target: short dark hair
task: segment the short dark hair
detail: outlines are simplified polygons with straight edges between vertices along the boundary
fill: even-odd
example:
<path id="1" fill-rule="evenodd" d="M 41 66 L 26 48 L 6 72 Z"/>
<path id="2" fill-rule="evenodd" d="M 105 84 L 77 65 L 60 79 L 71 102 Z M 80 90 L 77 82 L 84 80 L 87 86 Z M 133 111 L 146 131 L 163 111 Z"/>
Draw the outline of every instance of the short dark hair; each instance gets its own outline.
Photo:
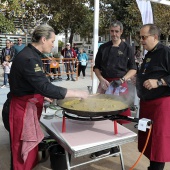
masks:
<path id="1" fill-rule="evenodd" d="M 6 43 L 7 41 L 11 42 L 9 39 L 6 39 Z"/>
<path id="2" fill-rule="evenodd" d="M 158 35 L 159 38 L 161 33 L 161 32 L 159 28 L 154 24 L 148 23 L 150 24 L 146 24 L 142 26 L 142 28 L 147 27 L 149 27 L 149 32 L 148 33 L 152 35 Z"/>
<path id="3" fill-rule="evenodd" d="M 110 27 L 115 27 L 120 26 L 120 30 L 123 30 L 123 25 L 120 21 L 116 20 L 117 21 L 113 21 L 110 25 Z"/>

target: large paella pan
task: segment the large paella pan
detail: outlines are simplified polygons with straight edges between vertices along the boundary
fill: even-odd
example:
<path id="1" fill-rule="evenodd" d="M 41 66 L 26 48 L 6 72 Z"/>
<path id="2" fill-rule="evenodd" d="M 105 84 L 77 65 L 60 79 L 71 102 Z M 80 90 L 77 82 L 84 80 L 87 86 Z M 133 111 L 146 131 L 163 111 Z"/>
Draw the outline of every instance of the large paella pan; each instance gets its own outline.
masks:
<path id="1" fill-rule="evenodd" d="M 87 98 L 88 99 L 70 98 L 66 98 L 62 100 L 58 100 L 57 103 L 60 107 L 64 109 L 67 113 L 71 113 L 77 115 L 77 116 L 90 117 L 102 116 L 113 115 L 119 114 L 123 112 L 128 109 L 128 104 L 125 99 L 119 96 L 110 95 L 102 94 L 96 94 L 98 95 L 93 95 Z"/>

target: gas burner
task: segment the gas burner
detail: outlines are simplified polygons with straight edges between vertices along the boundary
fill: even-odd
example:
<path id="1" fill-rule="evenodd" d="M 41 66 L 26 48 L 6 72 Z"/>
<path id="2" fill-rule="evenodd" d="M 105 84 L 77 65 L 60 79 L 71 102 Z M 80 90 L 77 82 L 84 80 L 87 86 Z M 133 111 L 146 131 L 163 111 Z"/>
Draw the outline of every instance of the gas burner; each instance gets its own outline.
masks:
<path id="1" fill-rule="evenodd" d="M 138 123 L 139 119 L 140 118 L 137 118 L 129 116 L 124 116 L 119 114 L 115 115 L 100 116 L 96 116 L 90 117 L 91 116 L 87 117 L 77 116 L 75 114 L 69 113 L 67 113 L 63 108 L 63 117 L 67 117 L 65 118 L 81 121 L 96 121 L 109 120 L 113 121 L 118 120 L 125 120 Z"/>

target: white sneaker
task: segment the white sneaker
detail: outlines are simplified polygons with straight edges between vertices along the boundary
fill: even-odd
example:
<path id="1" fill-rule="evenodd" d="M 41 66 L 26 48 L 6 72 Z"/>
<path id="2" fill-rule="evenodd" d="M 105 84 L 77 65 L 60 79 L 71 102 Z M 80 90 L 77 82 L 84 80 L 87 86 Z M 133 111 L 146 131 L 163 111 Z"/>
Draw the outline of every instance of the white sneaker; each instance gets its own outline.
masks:
<path id="1" fill-rule="evenodd" d="M 1 88 L 6 88 L 6 85 L 2 85 Z"/>

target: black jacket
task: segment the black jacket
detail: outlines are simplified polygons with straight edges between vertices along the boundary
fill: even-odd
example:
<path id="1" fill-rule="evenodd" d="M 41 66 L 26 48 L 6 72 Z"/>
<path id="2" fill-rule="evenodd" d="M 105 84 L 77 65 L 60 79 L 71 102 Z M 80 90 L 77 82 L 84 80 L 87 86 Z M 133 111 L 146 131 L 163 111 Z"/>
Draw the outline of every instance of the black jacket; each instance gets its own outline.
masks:
<path id="1" fill-rule="evenodd" d="M 43 54 L 30 44 L 28 44 L 28 46 L 24 48 L 21 52 L 17 54 L 14 61 L 13 61 L 11 69 L 9 82 L 10 86 L 10 91 L 13 95 L 17 96 L 21 96 L 33 94 L 40 94 L 47 97 L 55 99 L 62 99 L 66 96 L 67 89 L 57 86 L 53 85 L 47 78 L 43 69 L 43 64 L 41 60 L 42 55 Z"/>
<path id="2" fill-rule="evenodd" d="M 1 65 L 5 60 L 5 56 L 7 55 L 6 52 L 6 47 L 2 49 L 1 58 Z M 12 48 L 10 48 L 9 54 L 7 54 L 11 56 L 11 60 L 9 61 L 13 61 L 15 53 L 15 50 Z"/>

